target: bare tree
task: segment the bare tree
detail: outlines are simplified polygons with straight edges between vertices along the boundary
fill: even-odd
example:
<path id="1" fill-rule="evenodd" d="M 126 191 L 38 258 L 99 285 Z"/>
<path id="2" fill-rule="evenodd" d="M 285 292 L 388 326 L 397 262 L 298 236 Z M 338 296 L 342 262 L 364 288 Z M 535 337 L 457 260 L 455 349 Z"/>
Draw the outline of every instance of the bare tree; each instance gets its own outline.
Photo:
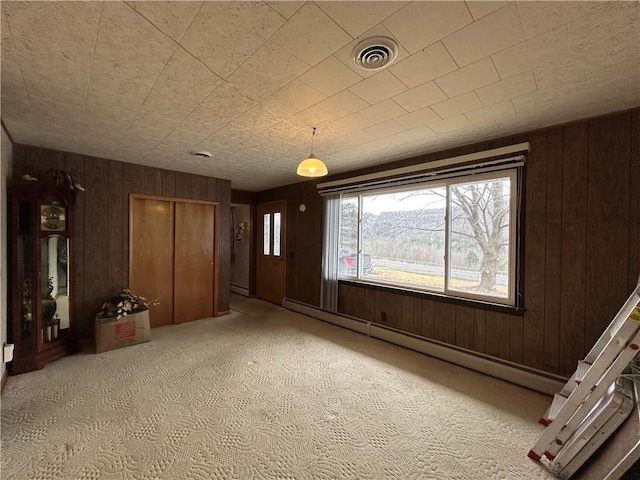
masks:
<path id="1" fill-rule="evenodd" d="M 508 242 L 506 233 L 509 227 L 509 209 L 508 192 L 506 195 L 504 181 L 500 180 L 489 182 L 479 182 L 455 186 L 451 188 L 453 204 L 458 207 L 459 215 L 453 218 L 452 224 L 460 224 L 460 219 L 467 228 L 456 228 L 455 234 L 469 237 L 475 240 L 482 252 L 480 271 L 481 279 L 479 287 L 483 292 L 494 292 L 496 288 L 496 277 L 501 257 L 501 252 Z"/>

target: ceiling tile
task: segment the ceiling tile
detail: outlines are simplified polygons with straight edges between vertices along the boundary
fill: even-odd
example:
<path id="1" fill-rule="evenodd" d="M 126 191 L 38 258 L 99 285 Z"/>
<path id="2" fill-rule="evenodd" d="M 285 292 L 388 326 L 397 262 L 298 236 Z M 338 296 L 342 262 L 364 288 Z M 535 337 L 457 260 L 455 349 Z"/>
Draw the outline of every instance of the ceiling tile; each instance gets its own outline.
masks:
<path id="1" fill-rule="evenodd" d="M 530 39 L 499 52 L 491 55 L 498 72 L 503 79 L 519 73 L 525 72 L 537 67 L 546 67 L 559 63 L 563 63 L 570 60 L 569 54 L 568 37 L 568 32 L 566 26 L 564 26 Z"/>
<path id="2" fill-rule="evenodd" d="M 261 104 L 275 114 L 284 119 L 289 117 L 325 99 L 326 96 L 298 80 L 295 80 L 266 99 Z"/>
<path id="3" fill-rule="evenodd" d="M 473 91 L 454 98 L 432 105 L 430 108 L 434 110 L 441 118 L 445 119 L 451 117 L 480 108 L 484 105 Z"/>
<path id="4" fill-rule="evenodd" d="M 445 46 L 459 66 L 465 66 L 494 53 L 509 47 L 524 40 L 524 36 L 516 4 L 512 3 L 484 17 L 456 32 L 443 40 Z"/>
<path id="5" fill-rule="evenodd" d="M 78 64 L 91 64 L 96 37 L 100 23 L 101 14 L 103 7 L 101 2 L 2 2 L 2 7 L 9 23 L 12 37 L 16 50 L 33 58 L 37 58 L 45 67 L 48 62 L 54 61 L 60 57 L 71 59 Z M 126 6 L 121 4 L 119 8 L 129 10 Z"/>
<path id="6" fill-rule="evenodd" d="M 228 79 L 239 91 L 255 101 L 260 101 L 267 97 L 295 79 L 311 67 L 293 55 L 283 53 L 280 47 L 269 41 L 258 50 L 239 68 Z"/>
<path id="7" fill-rule="evenodd" d="M 346 134 L 339 138 L 340 150 L 342 150 L 364 144 L 368 142 L 372 141 L 376 138 L 374 136 L 364 130 L 360 130 Z"/>
<path id="8" fill-rule="evenodd" d="M 255 103 L 237 91 L 233 86 L 226 82 L 224 82 L 206 99 L 199 105 L 185 118 L 181 124 L 181 128 L 189 128 L 200 133 L 205 133 L 210 134 L 223 127 L 248 110 L 253 107 Z"/>
<path id="9" fill-rule="evenodd" d="M 332 55 L 302 75 L 299 79 L 303 82 L 328 96 L 333 95 L 349 87 L 362 80 L 363 77 L 359 75 L 345 65 Z"/>
<path id="10" fill-rule="evenodd" d="M 491 121 L 508 121 L 509 117 L 516 115 L 516 112 L 511 101 L 505 101 L 481 108 L 468 112 L 465 114 L 469 120 L 475 124 L 482 124 Z"/>
<path id="11" fill-rule="evenodd" d="M 220 76 L 227 78 L 269 38 L 284 24 L 285 19 L 263 2 L 226 2 L 206 1 L 181 41 L 182 46 L 201 60 Z"/>
<path id="12" fill-rule="evenodd" d="M 351 1 L 317 1 L 315 3 L 349 34 L 355 38 L 372 28 L 409 2 L 395 1 L 383 1 L 367 2 L 365 7 L 360 3 Z"/>
<path id="13" fill-rule="evenodd" d="M 372 122 L 356 113 L 354 113 L 346 117 L 333 121 L 323 129 L 330 134 L 339 135 L 351 133 L 355 131 L 362 130 L 374 124 Z"/>
<path id="14" fill-rule="evenodd" d="M 457 116 L 445 119 L 437 122 L 431 123 L 427 126 L 438 134 L 442 134 L 459 130 L 468 127 L 472 125 L 469 121 L 465 116 L 462 114 Z"/>
<path id="15" fill-rule="evenodd" d="M 389 120 L 367 128 L 364 130 L 377 138 L 382 138 L 402 132 L 403 132 L 407 129 L 393 120 Z"/>
<path id="16" fill-rule="evenodd" d="M 532 38 L 550 30 L 555 29 L 573 21 L 585 18 L 598 18 L 609 2 L 585 1 L 580 1 L 574 2 L 570 1 L 548 2 L 524 1 L 526 2 L 518 2 L 518 8 L 526 38 Z M 638 2 L 620 2 L 632 4 Z"/>
<path id="17" fill-rule="evenodd" d="M 270 39 L 287 51 L 295 55 L 309 65 L 316 65 L 351 41 L 351 37 L 347 34 L 320 9 L 313 2 L 308 2 L 293 15 Z"/>
<path id="18" fill-rule="evenodd" d="M 288 19 L 292 17 L 305 3 L 305 1 L 287 1 L 277 0 L 275 1 L 267 1 L 266 3 L 272 8 L 279 12 L 283 16 Z"/>
<path id="19" fill-rule="evenodd" d="M 392 99 L 408 111 L 414 111 L 419 109 L 447 99 L 447 96 L 435 82 L 428 82 L 396 96 Z"/>
<path id="20" fill-rule="evenodd" d="M 537 88 L 534 76 L 532 72 L 524 72 L 524 73 L 513 76 L 479 89 L 475 91 L 485 105 L 489 105 L 514 98 L 520 95 L 531 92 L 536 90 Z"/>
<path id="21" fill-rule="evenodd" d="M 452 98 L 462 94 L 495 82 L 501 80 L 491 59 L 488 57 L 479 61 L 457 70 L 442 77 L 436 80 L 439 87 L 445 92 L 448 97 Z"/>
<path id="22" fill-rule="evenodd" d="M 222 83 L 222 79 L 212 72 L 201 62 L 193 57 L 182 49 L 177 49 L 156 82 L 148 98 L 158 97 L 171 98 L 173 102 L 190 109 L 194 108 Z"/>
<path id="23" fill-rule="evenodd" d="M 457 65 L 444 47 L 440 42 L 427 48 L 396 64 L 390 66 L 389 69 L 394 75 L 410 88 L 416 87 L 458 69 Z"/>
<path id="24" fill-rule="evenodd" d="M 398 123 L 409 129 L 413 128 L 430 123 L 440 120 L 440 118 L 431 108 L 427 107 L 422 109 L 421 109 L 402 116 L 395 119 Z"/>
<path id="25" fill-rule="evenodd" d="M 112 105 L 118 108 L 131 108 L 140 107 L 147 96 L 154 83 L 148 79 L 138 79 L 123 75 L 120 75 L 116 72 L 114 72 L 98 75 L 94 75 L 89 86 L 86 101 L 103 105 L 107 108 Z"/>
<path id="26" fill-rule="evenodd" d="M 307 129 L 310 133 L 313 127 L 317 127 L 320 128 L 336 119 L 336 116 L 319 107 L 317 104 L 289 118 L 288 122 L 294 126 L 301 129 Z"/>
<path id="27" fill-rule="evenodd" d="M 371 104 L 374 104 L 398 94 L 407 89 L 396 77 L 387 71 L 384 70 L 376 74 L 349 88 L 349 90 L 357 95 L 364 100 Z"/>
<path id="28" fill-rule="evenodd" d="M 407 113 L 407 111 L 392 100 L 388 99 L 360 111 L 358 114 L 374 123 L 384 122 Z"/>
<path id="29" fill-rule="evenodd" d="M 167 124 L 177 124 L 187 117 L 192 109 L 175 102 L 173 98 L 169 97 L 153 96 L 150 95 L 137 113 L 136 121 L 144 121 L 152 124 L 160 122 Z"/>
<path id="30" fill-rule="evenodd" d="M 202 1 L 182 1 L 178 2 L 164 1 L 133 1 L 128 3 L 129 6 L 137 11 L 160 30 L 173 39 L 178 42 L 181 40 L 203 3 Z"/>
<path id="31" fill-rule="evenodd" d="M 341 92 L 319 103 L 318 106 L 338 118 L 340 118 L 363 109 L 369 106 L 369 104 L 353 93 L 347 90 Z"/>
<path id="32" fill-rule="evenodd" d="M 122 74 L 129 72 L 129 77 L 138 78 L 142 75 L 147 75 L 154 81 L 171 57 L 176 47 L 175 43 L 125 4 L 117 2 L 104 2 L 103 11 L 94 56 L 94 66 L 103 67 L 98 71 L 112 70 Z"/>
<path id="33" fill-rule="evenodd" d="M 384 24 L 402 44 L 407 51 L 412 54 L 440 40 L 450 34 L 471 23 L 473 20 L 464 2 L 445 2 L 417 1 L 409 4 L 385 20 Z"/>
<path id="34" fill-rule="evenodd" d="M 409 53 L 402 47 L 397 40 L 383 24 L 379 24 L 358 37 L 336 52 L 334 56 L 348 67 L 359 75 L 365 78 L 375 75 L 380 70 L 373 70 L 363 69 L 354 62 L 353 57 L 353 50 L 363 41 L 375 37 L 386 37 L 395 41 L 398 45 L 398 50 L 396 58 L 394 60 L 394 64 L 399 62 L 408 57 Z"/>
<path id="35" fill-rule="evenodd" d="M 489 1 L 477 0 L 467 0 L 466 3 L 474 19 L 477 20 L 482 17 L 504 6 L 510 2 L 507 1 L 501 1 L 493 0 Z"/>
<path id="36" fill-rule="evenodd" d="M 435 132 L 425 125 L 421 125 L 411 129 L 404 132 L 398 133 L 393 136 L 394 140 L 401 143 L 413 142 L 434 136 Z"/>

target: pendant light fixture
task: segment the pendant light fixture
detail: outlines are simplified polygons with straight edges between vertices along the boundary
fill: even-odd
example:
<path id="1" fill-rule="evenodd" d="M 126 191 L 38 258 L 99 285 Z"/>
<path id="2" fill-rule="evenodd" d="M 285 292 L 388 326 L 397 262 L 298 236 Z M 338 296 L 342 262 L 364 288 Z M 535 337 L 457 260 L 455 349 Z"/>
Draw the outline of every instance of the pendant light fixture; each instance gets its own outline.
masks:
<path id="1" fill-rule="evenodd" d="M 298 165 L 297 170 L 297 174 L 301 176 L 308 177 L 320 177 L 324 176 L 328 174 L 328 170 L 325 164 L 319 159 L 314 156 L 313 152 L 314 138 L 316 130 L 316 127 L 313 127 L 311 153 L 308 158 L 304 160 Z"/>

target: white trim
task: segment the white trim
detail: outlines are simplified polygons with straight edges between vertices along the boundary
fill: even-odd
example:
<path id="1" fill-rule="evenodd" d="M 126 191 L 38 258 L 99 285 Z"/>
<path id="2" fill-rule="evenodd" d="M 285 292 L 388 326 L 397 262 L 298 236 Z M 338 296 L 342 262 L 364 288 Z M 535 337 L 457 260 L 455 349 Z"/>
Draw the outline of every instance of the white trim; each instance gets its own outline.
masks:
<path id="1" fill-rule="evenodd" d="M 231 286 L 230 284 L 230 291 L 234 293 L 248 297 L 249 295 L 249 290 L 246 288 L 238 286 L 232 284 Z"/>
<path id="2" fill-rule="evenodd" d="M 405 175 L 419 172 L 423 172 L 437 168 L 457 165 L 462 163 L 489 158 L 529 151 L 530 147 L 528 142 L 524 142 L 519 144 L 448 158 L 384 171 L 352 177 L 345 179 L 321 183 L 317 184 L 317 190 L 323 190 L 358 183 L 381 179 L 389 177 Z"/>
<path id="3" fill-rule="evenodd" d="M 337 314 L 330 313 L 309 305 L 285 298 L 283 302 L 283 307 L 296 312 L 334 324 L 357 332 L 417 351 L 436 358 L 498 378 L 552 396 L 563 388 L 568 379 L 558 376 L 486 355 L 480 355 L 469 350 L 451 346 L 435 341 L 415 336 L 375 324 Z"/>

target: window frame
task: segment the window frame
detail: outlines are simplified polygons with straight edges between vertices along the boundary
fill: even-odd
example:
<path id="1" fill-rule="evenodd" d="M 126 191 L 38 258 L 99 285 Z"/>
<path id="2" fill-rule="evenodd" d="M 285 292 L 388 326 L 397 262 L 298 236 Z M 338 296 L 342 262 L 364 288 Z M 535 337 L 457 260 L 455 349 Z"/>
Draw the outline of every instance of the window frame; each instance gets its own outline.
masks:
<path id="1" fill-rule="evenodd" d="M 441 296 L 448 298 L 512 308 L 518 308 L 519 293 L 517 289 L 520 283 L 518 277 L 520 257 L 519 248 L 522 233 L 518 226 L 521 215 L 521 202 L 522 190 L 520 184 L 523 172 L 520 166 L 511 166 L 490 171 L 469 175 L 454 176 L 447 178 L 435 178 L 407 184 L 385 187 L 363 188 L 344 193 L 341 201 L 356 198 L 358 205 L 356 275 L 338 273 L 338 280 L 343 281 L 390 288 L 397 290 Z M 363 197 L 367 196 L 419 190 L 439 187 L 445 187 L 445 216 L 443 220 L 445 233 L 444 257 L 444 290 L 438 290 L 378 280 L 362 276 L 362 237 Z M 486 179 L 498 179 L 509 178 L 509 233 L 507 297 L 499 297 L 451 289 L 449 285 L 450 278 L 451 221 L 451 187 L 459 184 L 472 183 Z"/>

